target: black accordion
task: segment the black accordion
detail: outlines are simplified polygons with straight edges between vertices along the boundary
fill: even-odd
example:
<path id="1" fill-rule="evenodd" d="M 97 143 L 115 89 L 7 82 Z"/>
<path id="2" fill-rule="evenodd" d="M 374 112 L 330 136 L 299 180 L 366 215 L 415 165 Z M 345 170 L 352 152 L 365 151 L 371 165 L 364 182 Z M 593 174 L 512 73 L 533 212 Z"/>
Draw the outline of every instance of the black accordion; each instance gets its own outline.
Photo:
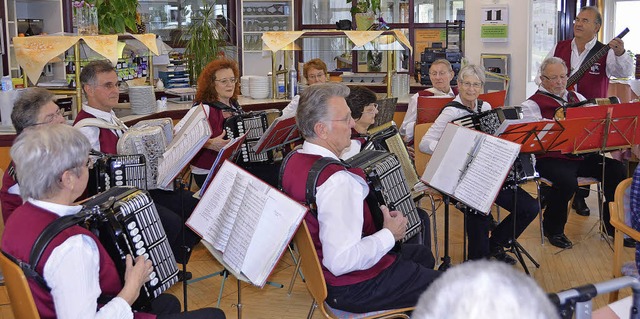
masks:
<path id="1" fill-rule="evenodd" d="M 147 305 L 154 299 L 173 285 L 178 282 L 178 270 L 175 259 L 153 201 L 147 192 L 129 187 L 114 187 L 90 199 L 84 203 L 85 210 L 89 212 L 88 228 L 99 237 L 101 243 L 114 261 L 123 282 L 126 268 L 126 255 L 130 254 L 134 259 L 142 255 L 153 262 L 153 271 L 150 276 L 151 279 L 142 286 L 139 297 L 133 305 L 135 309 L 140 309 Z"/>
<path id="2" fill-rule="evenodd" d="M 370 190 L 367 200 L 377 226 L 381 227 L 383 217 L 378 205 L 385 205 L 391 210 L 398 210 L 408 219 L 407 230 L 402 242 L 406 241 L 422 231 L 421 221 L 410 190 L 408 186 L 399 160 L 395 155 L 387 152 L 374 150 L 364 150 L 345 161 L 349 166 L 361 168 L 365 172 Z"/>
<path id="3" fill-rule="evenodd" d="M 146 161 L 144 155 L 139 154 L 135 155 L 115 155 L 93 152 L 92 156 L 98 156 L 93 166 L 89 171 L 89 178 L 87 186 L 87 195 L 92 196 L 108 190 L 112 187 L 119 186 L 132 186 L 141 189 L 147 189 L 147 184 Z"/>
<path id="4" fill-rule="evenodd" d="M 244 113 L 232 116 L 225 120 L 224 127 L 228 138 L 235 138 L 240 136 L 246 132 L 247 133 L 245 141 L 241 147 L 237 162 L 240 163 L 272 163 L 274 160 L 274 151 L 269 151 L 256 154 L 253 149 L 272 122 L 280 115 L 280 111 L 276 110 L 265 110 L 267 111 L 252 112 Z"/>
<path id="5" fill-rule="evenodd" d="M 502 123 L 506 120 L 515 120 L 523 118 L 523 113 L 521 107 L 517 106 L 515 107 L 506 107 L 489 110 L 475 114 L 471 114 L 460 118 L 453 121 L 454 124 L 477 130 L 491 135 L 495 135 Z"/>
<path id="6" fill-rule="evenodd" d="M 383 125 L 370 130 L 371 134 L 367 139 L 367 142 L 362 146 L 362 150 L 373 150 L 386 151 L 392 153 L 397 157 L 399 161 L 410 189 L 420 181 L 405 144 L 401 137 L 397 128 L 395 125 Z"/>

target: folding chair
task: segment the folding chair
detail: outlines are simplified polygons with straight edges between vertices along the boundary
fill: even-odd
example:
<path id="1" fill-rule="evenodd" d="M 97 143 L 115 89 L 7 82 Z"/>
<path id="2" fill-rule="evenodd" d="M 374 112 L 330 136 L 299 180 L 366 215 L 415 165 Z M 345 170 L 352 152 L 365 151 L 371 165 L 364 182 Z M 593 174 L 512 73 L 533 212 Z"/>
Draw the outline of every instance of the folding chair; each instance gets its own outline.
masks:
<path id="1" fill-rule="evenodd" d="M 21 268 L 15 263 L 6 257 L 4 253 L 0 253 L 0 267 L 5 277 L 5 282 L 11 303 L 11 307 L 15 318 L 26 319 L 39 319 L 40 317 L 26 278 Z"/>

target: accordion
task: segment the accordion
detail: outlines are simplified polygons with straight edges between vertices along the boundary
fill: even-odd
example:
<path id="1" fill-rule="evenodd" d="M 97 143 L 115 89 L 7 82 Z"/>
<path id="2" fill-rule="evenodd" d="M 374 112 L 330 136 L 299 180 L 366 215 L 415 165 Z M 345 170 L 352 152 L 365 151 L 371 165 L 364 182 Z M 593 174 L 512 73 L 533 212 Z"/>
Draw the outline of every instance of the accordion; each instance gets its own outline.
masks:
<path id="1" fill-rule="evenodd" d="M 370 130 L 371 134 L 362 148 L 364 150 L 375 150 L 391 152 L 398 158 L 410 189 L 420 181 L 416 171 L 403 140 L 399 133 L 397 127 L 393 125 L 389 126 L 383 125 Z"/>
<path id="2" fill-rule="evenodd" d="M 110 189 L 116 186 L 132 186 L 141 189 L 147 189 L 147 174 L 146 161 L 144 155 L 114 155 L 95 152 L 91 156 L 98 156 L 93 166 L 89 171 L 89 177 L 87 187 L 87 195 L 92 196 Z"/>
<path id="3" fill-rule="evenodd" d="M 480 131 L 494 136 L 502 124 L 505 120 L 515 120 L 523 118 L 523 113 L 521 107 L 517 106 L 515 107 L 504 107 L 465 116 L 455 120 L 452 122 L 455 124 Z"/>
<path id="4" fill-rule="evenodd" d="M 239 163 L 271 163 L 274 159 L 274 151 L 269 151 L 256 154 L 253 149 L 254 147 L 273 121 L 280 116 L 280 111 L 274 109 L 264 111 L 243 113 L 229 117 L 225 120 L 224 127 L 228 138 L 236 138 L 247 132 L 245 141 L 240 148 L 240 154 L 237 161 Z"/>
<path id="5" fill-rule="evenodd" d="M 382 213 L 378 205 L 385 205 L 391 210 L 398 210 L 408 219 L 407 230 L 402 242 L 406 241 L 417 234 L 422 230 L 421 223 L 410 189 L 407 184 L 400 162 L 395 155 L 387 152 L 374 150 L 364 150 L 347 160 L 346 163 L 352 167 L 359 167 L 365 172 L 370 190 L 369 198 L 367 198 L 371 212 L 377 222 L 378 226 L 382 225 Z"/>
<path id="6" fill-rule="evenodd" d="M 142 286 L 139 296 L 133 306 L 136 310 L 144 307 L 178 281 L 178 270 L 176 262 L 154 204 L 150 196 L 147 192 L 128 187 L 115 187 L 90 199 L 84 203 L 85 211 L 89 211 L 88 228 L 97 236 L 113 260 L 123 282 L 126 268 L 126 255 L 130 254 L 134 259 L 142 255 L 153 262 L 153 270 L 150 276 L 151 279 Z"/>
<path id="7" fill-rule="evenodd" d="M 147 120 L 141 121 L 130 127 L 124 135 L 119 140 L 117 146 L 118 154 L 129 155 L 138 154 L 142 154 L 146 160 L 145 162 L 147 169 L 147 185 L 148 189 L 153 189 L 157 188 L 158 169 L 159 161 L 162 157 L 168 145 L 172 140 L 173 136 L 173 121 L 169 118 L 160 118 L 162 119 Z"/>

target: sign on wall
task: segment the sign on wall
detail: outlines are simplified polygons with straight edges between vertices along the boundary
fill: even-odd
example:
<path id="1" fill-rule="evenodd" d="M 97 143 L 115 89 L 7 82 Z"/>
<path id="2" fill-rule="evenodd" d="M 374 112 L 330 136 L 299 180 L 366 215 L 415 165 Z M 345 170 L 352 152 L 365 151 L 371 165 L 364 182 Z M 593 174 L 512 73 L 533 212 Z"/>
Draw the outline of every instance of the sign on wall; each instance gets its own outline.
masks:
<path id="1" fill-rule="evenodd" d="M 481 42 L 507 42 L 508 38 L 508 6 L 502 5 L 492 5 L 490 6 L 483 6 L 481 15 L 482 19 L 481 26 Z"/>

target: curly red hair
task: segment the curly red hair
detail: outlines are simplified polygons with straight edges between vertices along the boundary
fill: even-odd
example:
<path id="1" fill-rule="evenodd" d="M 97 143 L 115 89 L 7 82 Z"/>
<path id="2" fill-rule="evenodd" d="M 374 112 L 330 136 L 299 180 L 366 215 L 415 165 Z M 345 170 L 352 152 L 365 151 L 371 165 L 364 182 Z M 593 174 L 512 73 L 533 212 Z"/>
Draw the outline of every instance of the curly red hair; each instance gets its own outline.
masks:
<path id="1" fill-rule="evenodd" d="M 222 69 L 230 69 L 233 71 L 236 82 L 234 92 L 232 99 L 236 99 L 240 91 L 240 84 L 239 82 L 240 78 L 238 65 L 235 61 L 225 58 L 219 58 L 209 62 L 200 74 L 197 83 L 197 90 L 195 98 L 195 101 L 204 103 L 217 101 L 219 96 L 215 88 L 215 73 Z"/>

